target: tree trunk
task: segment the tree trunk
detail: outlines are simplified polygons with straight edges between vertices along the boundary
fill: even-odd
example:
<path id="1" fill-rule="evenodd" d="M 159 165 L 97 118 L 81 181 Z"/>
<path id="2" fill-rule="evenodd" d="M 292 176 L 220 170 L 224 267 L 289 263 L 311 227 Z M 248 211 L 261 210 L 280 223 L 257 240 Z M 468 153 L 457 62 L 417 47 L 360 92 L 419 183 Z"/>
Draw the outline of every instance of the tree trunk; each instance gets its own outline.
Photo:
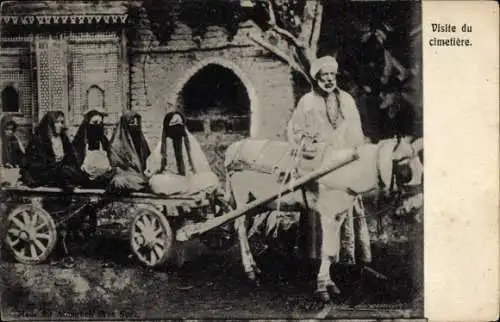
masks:
<path id="1" fill-rule="evenodd" d="M 290 32 L 277 26 L 273 9 L 270 4 L 268 8 L 270 17 L 271 25 L 270 29 L 261 33 L 260 37 L 250 37 L 256 42 L 279 57 L 288 62 L 291 67 L 301 72 L 311 84 L 311 79 L 309 73 L 309 68 L 312 61 L 316 59 L 318 44 L 321 28 L 323 9 L 323 5 L 321 0 L 306 0 L 304 10 L 301 16 L 301 29 L 300 33 L 297 37 Z"/>
<path id="2" fill-rule="evenodd" d="M 299 36 L 299 40 L 305 44 L 309 50 L 310 58 L 316 58 L 319 38 L 321 29 L 322 18 L 323 12 L 323 5 L 321 0 L 313 0 L 315 1 L 308 0 L 305 5 L 302 24 L 301 27 L 301 32 Z"/>

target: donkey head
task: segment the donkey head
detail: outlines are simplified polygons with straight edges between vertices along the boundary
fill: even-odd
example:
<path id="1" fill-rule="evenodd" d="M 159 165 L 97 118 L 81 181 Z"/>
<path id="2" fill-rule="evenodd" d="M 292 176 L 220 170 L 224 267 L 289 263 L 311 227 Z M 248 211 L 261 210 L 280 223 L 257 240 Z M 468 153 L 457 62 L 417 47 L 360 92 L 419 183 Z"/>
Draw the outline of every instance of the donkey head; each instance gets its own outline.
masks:
<path id="1" fill-rule="evenodd" d="M 423 149 L 422 138 L 420 138 L 410 143 L 410 138 L 406 137 L 403 138 L 398 138 L 392 154 L 393 170 L 395 177 L 396 183 L 399 187 L 406 188 L 422 185 L 423 167 L 417 154 Z"/>

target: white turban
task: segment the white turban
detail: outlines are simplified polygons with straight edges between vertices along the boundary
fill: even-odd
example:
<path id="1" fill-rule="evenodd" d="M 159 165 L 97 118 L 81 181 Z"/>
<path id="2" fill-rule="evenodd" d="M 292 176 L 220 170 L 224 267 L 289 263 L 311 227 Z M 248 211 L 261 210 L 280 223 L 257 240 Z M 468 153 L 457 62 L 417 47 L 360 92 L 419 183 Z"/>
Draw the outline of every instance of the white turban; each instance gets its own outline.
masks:
<path id="1" fill-rule="evenodd" d="M 329 66 L 334 68 L 336 74 L 338 70 L 338 64 L 335 58 L 331 56 L 324 56 L 318 59 L 317 59 L 311 63 L 310 74 L 314 78 L 318 72 L 323 68 Z"/>

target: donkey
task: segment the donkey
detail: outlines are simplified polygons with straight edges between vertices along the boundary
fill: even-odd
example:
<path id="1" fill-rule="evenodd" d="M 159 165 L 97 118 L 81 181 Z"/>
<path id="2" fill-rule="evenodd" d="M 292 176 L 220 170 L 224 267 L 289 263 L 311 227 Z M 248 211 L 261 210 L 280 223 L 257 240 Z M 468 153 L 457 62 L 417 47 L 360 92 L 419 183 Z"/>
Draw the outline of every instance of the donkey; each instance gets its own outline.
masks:
<path id="1" fill-rule="evenodd" d="M 307 211 L 318 215 L 321 228 L 320 268 L 316 280 L 316 291 L 322 300 L 329 301 L 332 295 L 341 293 L 330 276 L 330 265 L 338 263 L 343 254 L 351 264 L 358 258 L 365 263 L 369 263 L 371 259 L 370 241 L 366 220 L 363 215 L 361 196 L 376 193 L 384 196 L 393 195 L 405 185 L 419 185 L 422 177 L 423 167 L 418 157 L 418 152 L 423 149 L 421 138 L 412 143 L 405 139 L 396 138 L 381 141 L 377 144 L 367 144 L 355 148 L 358 159 L 285 196 L 267 205 L 270 210 L 274 209 L 290 211 Z M 334 150 L 331 146 L 315 143 L 305 138 L 300 147 L 292 146 L 289 142 L 251 139 L 245 139 L 231 144 L 226 151 L 225 159 L 226 181 L 226 198 L 237 208 L 254 199 L 262 198 L 281 190 L 283 186 L 297 177 L 326 165 L 333 160 L 348 152 L 352 153 L 352 149 Z M 255 280 L 260 271 L 250 250 L 245 216 L 236 219 L 235 224 L 240 246 L 243 267 L 250 280 Z M 357 249 L 361 249 L 361 254 L 354 254 Z M 348 235 L 347 239 L 341 239 L 341 235 Z M 355 212 L 362 215 L 353 216 Z"/>

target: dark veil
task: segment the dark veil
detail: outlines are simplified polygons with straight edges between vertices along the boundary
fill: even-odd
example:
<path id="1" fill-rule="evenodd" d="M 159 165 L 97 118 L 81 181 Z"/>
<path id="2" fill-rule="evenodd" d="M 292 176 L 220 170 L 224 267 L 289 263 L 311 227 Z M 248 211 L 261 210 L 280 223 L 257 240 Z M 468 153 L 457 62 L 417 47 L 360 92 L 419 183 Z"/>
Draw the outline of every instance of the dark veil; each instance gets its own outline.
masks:
<path id="1" fill-rule="evenodd" d="M 184 115 L 177 111 L 167 113 L 164 119 L 162 136 L 161 141 L 162 169 L 165 167 L 167 155 L 167 138 L 172 138 L 173 146 L 178 173 L 181 175 L 186 175 L 186 165 L 184 164 L 183 155 L 182 143 L 184 143 L 188 156 L 188 161 L 191 168 L 195 171 L 191 153 L 191 149 L 186 127 L 186 121 Z M 171 124 L 173 119 L 176 116 L 180 117 L 180 122 L 176 124 Z"/>
<path id="2" fill-rule="evenodd" d="M 114 131 L 110 141 L 110 156 L 112 167 L 118 167 L 124 170 L 132 169 L 141 174 L 146 170 L 146 161 L 151 152 L 142 130 L 142 117 L 136 112 L 130 111 L 126 111 L 121 117 Z M 135 120 L 137 120 L 137 126 L 129 126 Z"/>
<path id="3" fill-rule="evenodd" d="M 109 153 L 109 142 L 104 132 L 104 123 L 102 123 L 97 126 L 92 126 L 90 123 L 91 118 L 96 115 L 101 115 L 103 114 L 95 110 L 91 110 L 85 114 L 84 119 L 78 129 L 73 139 L 73 144 L 75 151 L 78 165 L 82 165 L 84 161 L 86 153 L 86 145 L 88 144 L 90 150 L 98 150 L 101 143 L 103 150 Z"/>

